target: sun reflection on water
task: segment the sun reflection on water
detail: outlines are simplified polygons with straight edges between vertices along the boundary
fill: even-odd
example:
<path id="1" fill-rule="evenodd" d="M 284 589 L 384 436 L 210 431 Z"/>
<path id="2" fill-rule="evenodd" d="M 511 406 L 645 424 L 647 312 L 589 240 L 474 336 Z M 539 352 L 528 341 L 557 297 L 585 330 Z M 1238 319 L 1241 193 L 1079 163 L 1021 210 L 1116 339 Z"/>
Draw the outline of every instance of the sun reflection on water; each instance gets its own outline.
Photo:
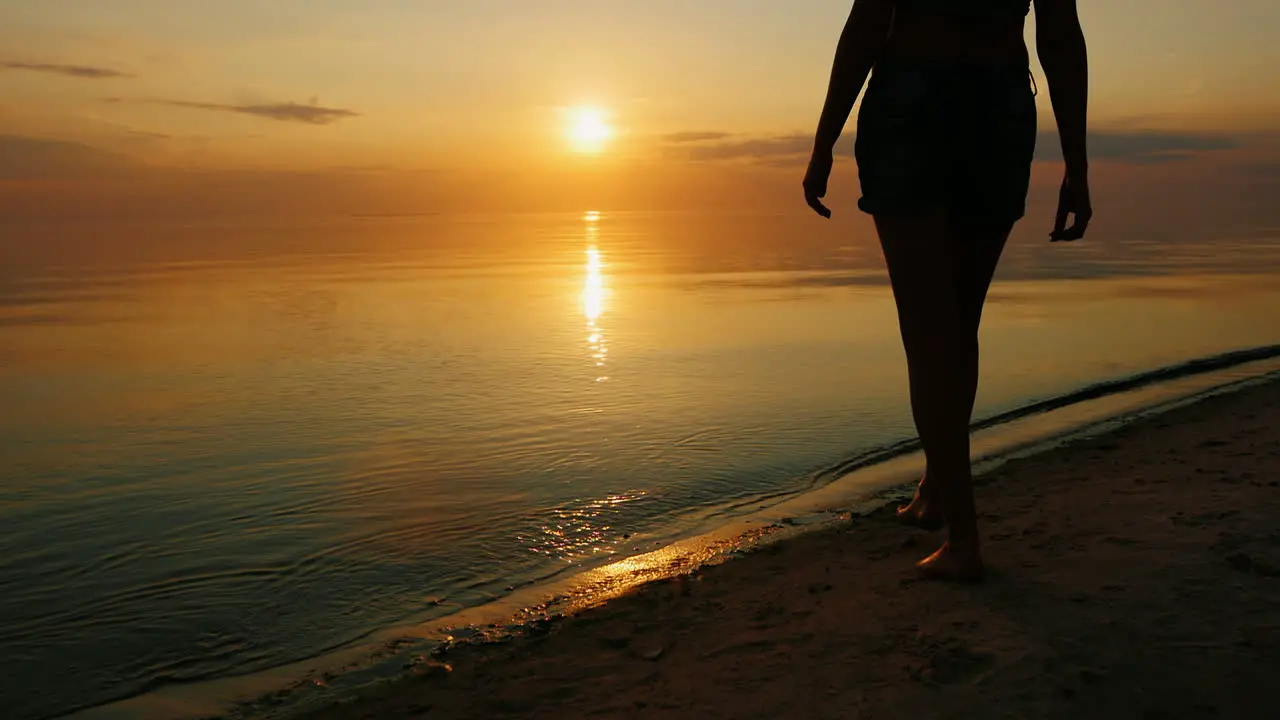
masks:
<path id="1" fill-rule="evenodd" d="M 587 340 L 590 357 L 597 371 L 595 382 L 604 382 L 609 379 L 604 370 L 608 354 L 608 347 L 601 324 L 601 319 L 605 311 L 605 303 L 609 294 L 604 271 L 605 266 L 602 255 L 598 247 L 600 212 L 591 211 L 584 214 L 586 248 L 586 255 L 584 287 L 581 295 L 583 316 L 586 318 Z"/>
<path id="2" fill-rule="evenodd" d="M 531 552 L 569 562 L 585 559 L 599 554 L 617 552 L 623 541 L 631 537 L 617 525 L 625 522 L 629 512 L 626 506 L 645 500 L 647 495 L 645 491 L 635 490 L 592 499 L 580 500 L 551 509 L 548 518 L 535 532 L 518 534 L 520 540 Z"/>

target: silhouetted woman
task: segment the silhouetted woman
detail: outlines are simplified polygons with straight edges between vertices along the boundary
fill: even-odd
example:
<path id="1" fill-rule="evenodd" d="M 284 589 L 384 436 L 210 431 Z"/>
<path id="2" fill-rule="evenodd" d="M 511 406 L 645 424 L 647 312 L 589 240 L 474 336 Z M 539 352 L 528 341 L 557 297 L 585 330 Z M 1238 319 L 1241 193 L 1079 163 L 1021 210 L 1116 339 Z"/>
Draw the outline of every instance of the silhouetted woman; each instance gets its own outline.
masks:
<path id="1" fill-rule="evenodd" d="M 862 190 L 859 208 L 873 216 L 892 283 L 909 371 L 911 406 L 928 465 L 913 502 L 899 511 L 899 518 L 929 529 L 949 528 L 948 542 L 918 565 L 927 576 L 955 580 L 979 580 L 983 573 L 970 470 L 969 427 L 978 381 L 978 327 L 988 287 L 1013 224 L 1023 216 L 1037 128 L 1036 110 L 1023 31 L 1031 0 L 856 0 L 836 51 L 830 84 L 803 188 L 809 205 L 826 218 L 831 213 L 823 204 L 833 160 L 833 149 L 868 74 L 874 70 L 858 119 L 855 151 Z M 1086 150 L 1087 58 L 1075 0 L 1035 0 L 1038 54 L 1047 77 L 1066 166 L 1051 241 L 1081 239 L 1091 216 Z"/>

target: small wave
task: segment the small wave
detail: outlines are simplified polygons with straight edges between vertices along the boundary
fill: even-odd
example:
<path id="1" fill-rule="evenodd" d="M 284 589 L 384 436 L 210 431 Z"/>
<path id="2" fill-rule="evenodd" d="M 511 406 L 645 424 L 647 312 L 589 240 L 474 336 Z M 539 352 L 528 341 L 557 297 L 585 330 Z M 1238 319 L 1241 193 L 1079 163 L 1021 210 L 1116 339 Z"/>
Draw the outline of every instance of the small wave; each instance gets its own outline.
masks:
<path id="1" fill-rule="evenodd" d="M 1233 351 L 1179 363 L 1117 379 L 1099 382 L 1065 394 L 1032 402 L 1018 407 L 971 423 L 970 432 L 987 429 L 1084 402 L 1116 395 L 1156 384 L 1232 368 L 1251 363 L 1280 357 L 1280 344 Z M 807 489 L 817 487 L 856 470 L 879 464 L 894 458 L 920 449 L 919 438 L 911 438 L 865 451 L 822 469 L 813 474 Z"/>

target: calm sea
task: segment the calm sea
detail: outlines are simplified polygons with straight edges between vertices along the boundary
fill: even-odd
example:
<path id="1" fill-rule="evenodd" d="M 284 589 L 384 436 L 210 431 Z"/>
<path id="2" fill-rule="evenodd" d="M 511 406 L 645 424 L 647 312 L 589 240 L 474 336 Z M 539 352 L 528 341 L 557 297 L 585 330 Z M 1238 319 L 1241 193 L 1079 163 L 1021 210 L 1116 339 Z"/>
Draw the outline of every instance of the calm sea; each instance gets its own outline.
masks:
<path id="1" fill-rule="evenodd" d="M 703 530 L 718 507 L 806 490 L 814 472 L 862 452 L 913 436 L 893 306 L 874 239 L 863 220 L 828 223 L 800 216 L 584 213 L 566 215 L 353 218 L 328 222 L 16 230 L 0 242 L 0 455 L 0 702 L 7 718 L 46 718 L 171 684 L 263 670 L 340 647 L 377 629 L 485 602 L 519 588 Z M 1280 231 L 1192 239 L 1097 236 L 1070 248 L 1041 242 L 1042 228 L 1026 227 L 1012 241 L 986 314 L 980 418 L 1162 366 L 1280 342 Z"/>

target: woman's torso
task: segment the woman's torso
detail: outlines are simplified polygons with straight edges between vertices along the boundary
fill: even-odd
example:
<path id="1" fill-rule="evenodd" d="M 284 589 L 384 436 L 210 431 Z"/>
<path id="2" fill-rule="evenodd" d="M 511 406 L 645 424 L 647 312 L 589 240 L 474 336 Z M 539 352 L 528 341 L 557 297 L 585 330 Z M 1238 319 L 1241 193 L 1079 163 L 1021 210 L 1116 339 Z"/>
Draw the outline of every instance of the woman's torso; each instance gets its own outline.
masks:
<path id="1" fill-rule="evenodd" d="M 1013 64 L 1028 65 L 1029 59 L 1023 35 L 1029 0 L 896 0 L 893 27 L 884 52 L 886 57 L 921 59 L 962 63 Z"/>

